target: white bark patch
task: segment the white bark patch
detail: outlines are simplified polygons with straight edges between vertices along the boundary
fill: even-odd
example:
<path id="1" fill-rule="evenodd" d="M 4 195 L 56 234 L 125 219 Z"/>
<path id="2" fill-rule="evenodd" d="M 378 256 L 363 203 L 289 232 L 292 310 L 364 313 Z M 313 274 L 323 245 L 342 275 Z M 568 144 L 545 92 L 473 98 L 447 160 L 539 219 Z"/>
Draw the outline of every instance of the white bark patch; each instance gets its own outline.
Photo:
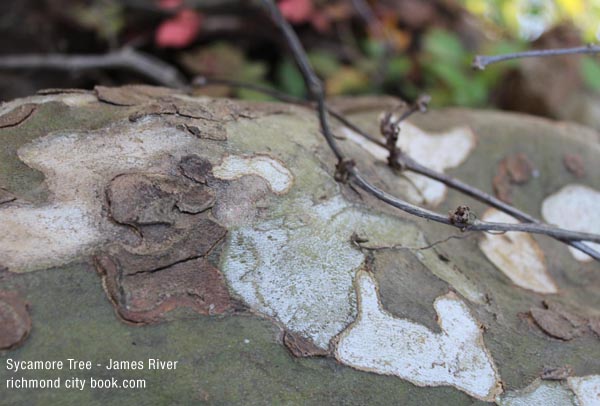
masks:
<path id="1" fill-rule="evenodd" d="M 416 230 L 411 226 L 387 216 L 369 214 L 352 207 L 339 196 L 316 206 L 307 201 L 289 212 L 297 213 L 297 218 L 290 217 L 232 230 L 229 235 L 228 246 L 221 268 L 233 290 L 253 309 L 277 319 L 289 329 L 311 339 L 319 348 L 328 349 L 329 341 L 353 321 L 356 315 L 356 295 L 353 286 L 354 275 L 364 260 L 364 255 L 349 242 L 352 232 L 368 236 L 370 243 L 382 245 L 411 244 Z"/>
<path id="2" fill-rule="evenodd" d="M 335 351 L 336 358 L 343 363 L 358 369 L 383 374 L 394 375 L 420 386 L 431 386 L 450 385 L 479 399 L 492 400 L 502 391 L 499 378 L 492 359 L 485 348 L 481 329 L 465 304 L 452 292 L 437 298 L 434 303 L 442 333 L 434 333 L 422 325 L 408 320 L 393 317 L 384 310 L 379 300 L 376 283 L 371 275 L 364 271 L 360 271 L 357 276 L 357 283 L 359 314 L 355 322 L 340 335 Z"/>
<path id="3" fill-rule="evenodd" d="M 588 375 L 590 376 L 578 377 L 571 377 L 567 380 L 570 387 L 572 389 L 576 396 L 580 406 L 596 406 L 600 405 L 600 375 Z"/>
<path id="4" fill-rule="evenodd" d="M 22 105 L 25 103 L 42 104 L 53 102 L 61 102 L 69 106 L 76 107 L 83 106 L 97 101 L 96 96 L 92 94 L 78 93 L 66 93 L 62 94 L 40 95 L 28 97 L 25 99 L 17 99 L 0 105 L 0 116 L 5 114 Z"/>
<path id="5" fill-rule="evenodd" d="M 476 143 L 475 135 L 469 127 L 457 127 L 443 133 L 430 134 L 407 122 L 403 122 L 400 126 L 400 132 L 397 145 L 401 150 L 421 164 L 439 172 L 443 172 L 447 169 L 456 167 L 463 163 L 474 148 Z M 447 187 L 441 183 L 417 174 L 408 172 L 405 174 L 418 190 L 409 197 L 417 203 L 422 203 L 434 206 L 442 202 L 447 192 Z M 377 159 L 383 161 L 387 161 L 388 151 L 384 148 L 366 139 L 360 135 L 347 128 L 343 128 L 343 134 L 352 141 L 358 144 Z"/>
<path id="6" fill-rule="evenodd" d="M 2 263 L 12 268 L 24 268 L 31 263 L 36 263 L 43 267 L 53 265 L 69 259 L 71 252 L 77 252 L 81 247 L 94 243 L 99 237 L 98 230 L 91 223 L 89 213 L 84 209 L 74 204 L 59 205 L 33 208 L 8 207 L 0 212 L 0 251 L 2 258 Z"/>
<path id="7" fill-rule="evenodd" d="M 511 391 L 496 399 L 496 403 L 500 406 L 574 406 L 576 405 L 573 393 L 559 382 L 542 381 L 537 378 L 533 383 L 521 391 Z"/>
<path id="8" fill-rule="evenodd" d="M 28 205 L 16 205 L 0 207 L 0 263 L 15 272 L 23 272 L 60 265 L 88 252 L 95 246 L 108 240 L 117 227 L 102 216 L 102 196 L 105 185 L 116 175 L 132 170 L 140 170 L 157 167 L 170 155 L 181 156 L 199 147 L 199 142 L 194 136 L 172 129 L 152 125 L 128 123 L 125 127 L 111 127 L 101 131 L 82 133 L 63 133 L 46 136 L 22 147 L 18 152 L 20 159 L 29 166 L 43 172 L 51 196 L 49 203 L 35 207 Z"/>
<path id="9" fill-rule="evenodd" d="M 552 294 L 558 291 L 556 284 L 547 270 L 544 254 L 535 240 L 529 234 L 516 232 L 507 232 L 499 235 L 485 234 L 478 245 L 488 259 L 499 269 L 516 285 L 525 289 L 544 294 Z M 488 209 L 482 217 L 482 221 L 499 222 L 515 224 L 519 222 L 515 218 L 496 209 Z"/>
<path id="10" fill-rule="evenodd" d="M 218 178 L 225 180 L 231 180 L 238 179 L 244 176 L 251 175 L 259 176 L 268 182 L 270 189 L 277 194 L 283 194 L 287 192 L 293 183 L 293 175 L 282 163 L 277 160 L 267 156 L 257 156 L 249 157 L 233 156 L 231 155 L 224 158 L 223 162 L 219 165 L 213 168 L 213 174 Z"/>
<path id="11" fill-rule="evenodd" d="M 562 228 L 575 231 L 594 233 L 600 233 L 600 192 L 584 185 L 574 184 L 566 186 L 554 194 L 546 198 L 542 205 L 542 214 L 545 220 Z M 591 257 L 572 247 L 567 247 L 577 261 L 585 262 L 592 261 Z M 600 250 L 600 244 L 590 243 L 584 243 L 596 250 Z"/>

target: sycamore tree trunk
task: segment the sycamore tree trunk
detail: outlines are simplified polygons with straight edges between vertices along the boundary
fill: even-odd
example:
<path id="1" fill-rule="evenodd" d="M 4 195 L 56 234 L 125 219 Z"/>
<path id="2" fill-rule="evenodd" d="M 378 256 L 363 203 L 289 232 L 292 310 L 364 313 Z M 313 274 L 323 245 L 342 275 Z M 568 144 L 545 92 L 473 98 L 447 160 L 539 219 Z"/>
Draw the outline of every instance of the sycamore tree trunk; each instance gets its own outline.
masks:
<path id="1" fill-rule="evenodd" d="M 319 131 L 313 111 L 281 104 L 259 104 L 219 99 L 195 98 L 157 87 L 132 86 L 81 91 L 54 91 L 0 105 L 0 394 L 6 404 L 353 404 L 519 404 L 596 405 L 600 402 L 600 265 L 550 238 L 513 233 L 498 235 L 467 233 L 406 215 L 333 180 L 335 161 Z M 585 231 L 600 233 L 600 151 L 598 134 L 586 128 L 516 115 L 455 109 L 431 112 L 403 124 L 398 145 L 420 163 L 455 176 L 555 225 Z M 444 212 L 466 203 L 480 218 L 506 222 L 515 220 L 418 175 L 393 171 L 385 165 L 386 152 L 345 128 L 336 126 L 340 144 L 375 184 L 412 202 Z M 383 98 L 339 100 L 334 106 L 363 128 L 376 134 L 379 114 L 395 101 Z M 111 389 L 92 388 L 101 380 L 111 384 Z M 53 386 L 60 388 L 22 389 L 23 385 Z M 47 361 L 63 361 L 63 368 L 49 367 Z M 91 362 L 76 365 L 69 359 Z M 32 361 L 45 362 L 41 370 Z"/>

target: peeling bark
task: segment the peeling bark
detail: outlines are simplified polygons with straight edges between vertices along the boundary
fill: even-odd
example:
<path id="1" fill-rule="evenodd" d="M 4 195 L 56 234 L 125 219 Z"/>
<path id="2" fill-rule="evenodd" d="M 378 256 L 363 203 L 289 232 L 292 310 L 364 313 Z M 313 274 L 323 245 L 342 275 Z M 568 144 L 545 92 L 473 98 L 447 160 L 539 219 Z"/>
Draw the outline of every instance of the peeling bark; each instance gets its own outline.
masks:
<path id="1" fill-rule="evenodd" d="M 567 405 L 593 397 L 600 368 L 598 294 L 600 275 L 597 262 L 578 262 L 563 245 L 539 236 L 454 234 L 451 230 L 401 214 L 334 181 L 335 161 L 319 133 L 312 111 L 288 106 L 191 97 L 168 89 L 129 85 L 123 88 L 96 88 L 94 92 L 53 91 L 2 105 L 2 115 L 26 105 L 35 105 L 35 112 L 18 125 L 0 128 L 0 138 L 12 146 L 0 150 L 0 218 L 0 291 L 21 292 L 36 312 L 21 318 L 19 334 L 6 341 L 20 343 L 19 357 L 37 359 L 72 357 L 66 350 L 92 354 L 100 341 L 114 359 L 170 358 L 174 352 L 190 361 L 170 376 L 174 399 L 185 404 L 196 402 L 189 381 L 202 382 L 202 391 L 218 404 L 296 403 L 333 404 L 445 403 L 470 404 L 475 399 L 515 405 L 547 399 Z M 490 192 L 495 169 L 490 163 L 504 161 L 503 172 L 515 204 L 532 214 L 541 211 L 549 221 L 555 211 L 572 226 L 583 224 L 595 233 L 596 194 L 600 188 L 599 150 L 596 133 L 578 127 L 498 113 L 449 110 L 409 118 L 398 139 L 410 155 Z M 339 127 L 340 145 L 374 183 L 408 200 L 439 206 L 441 212 L 468 205 L 454 220 L 465 223 L 487 208 L 426 179 L 405 179 L 372 158 L 386 158 L 379 149 Z M 376 132 L 381 104 L 350 101 L 342 105 L 360 126 Z M 580 158 L 587 173 L 579 185 L 571 185 L 574 175 L 562 163 L 565 146 Z M 134 403 L 152 403 L 152 389 L 118 394 Z M 58 394 L 62 401 L 89 401 L 73 391 Z M 23 403 L 22 392 L 6 392 L 6 402 Z M 22 341 L 33 322 L 37 339 Z M 497 247 L 486 251 L 485 242 Z"/>

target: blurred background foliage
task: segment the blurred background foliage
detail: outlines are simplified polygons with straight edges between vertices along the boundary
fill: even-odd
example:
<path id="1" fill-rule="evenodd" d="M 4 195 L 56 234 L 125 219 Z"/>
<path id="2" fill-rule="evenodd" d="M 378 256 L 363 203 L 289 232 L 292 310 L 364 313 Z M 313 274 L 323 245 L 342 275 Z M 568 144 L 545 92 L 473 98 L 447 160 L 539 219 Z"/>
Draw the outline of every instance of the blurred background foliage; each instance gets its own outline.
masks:
<path id="1" fill-rule="evenodd" d="M 586 122 L 595 110 L 596 95 L 600 90 L 600 65 L 594 57 L 579 57 L 513 61 L 491 66 L 484 71 L 474 71 L 470 65 L 475 54 L 496 54 L 530 49 L 568 47 L 596 41 L 600 25 L 600 0 L 278 0 L 279 8 L 297 31 L 318 74 L 323 78 L 329 96 L 364 94 L 388 94 L 411 100 L 424 92 L 431 94 L 433 106 L 458 106 L 499 108 Z M 126 46 L 132 46 L 162 59 L 182 70 L 190 79 L 197 75 L 213 76 L 264 85 L 297 96 L 304 96 L 306 91 L 301 77 L 278 33 L 256 5 L 249 1 L 217 0 L 4 0 L 0 6 L 0 50 L 3 54 L 37 52 L 100 53 Z M 42 87 L 91 87 L 96 84 L 116 85 L 144 81 L 132 73 L 116 71 L 64 72 L 4 72 L 0 86 L 0 98 L 4 100 L 33 92 Z M 199 90 L 203 94 L 265 100 L 266 96 L 252 91 L 212 86 Z"/>

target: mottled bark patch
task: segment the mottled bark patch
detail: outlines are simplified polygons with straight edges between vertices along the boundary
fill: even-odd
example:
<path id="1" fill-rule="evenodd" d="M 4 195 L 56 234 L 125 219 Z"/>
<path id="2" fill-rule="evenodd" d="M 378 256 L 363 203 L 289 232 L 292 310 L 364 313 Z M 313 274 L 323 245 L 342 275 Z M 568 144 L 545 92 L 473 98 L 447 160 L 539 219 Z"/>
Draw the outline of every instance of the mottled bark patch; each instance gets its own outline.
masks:
<path id="1" fill-rule="evenodd" d="M 521 153 L 518 153 L 507 156 L 499 162 L 492 182 L 494 191 L 498 198 L 508 203 L 512 203 L 512 191 L 513 185 L 521 185 L 527 183 L 533 174 L 534 170 L 533 164 L 525 154 Z"/>
<path id="2" fill-rule="evenodd" d="M 0 116 L 0 128 L 14 127 L 20 124 L 26 120 L 32 115 L 36 108 L 36 104 L 30 103 L 26 103 L 28 104 L 23 104 L 15 108 Z"/>
<path id="3" fill-rule="evenodd" d="M 15 292 L 0 291 L 0 350 L 8 350 L 13 349 L 21 345 L 28 336 L 32 326 L 31 319 L 29 315 L 27 303 Z"/>

